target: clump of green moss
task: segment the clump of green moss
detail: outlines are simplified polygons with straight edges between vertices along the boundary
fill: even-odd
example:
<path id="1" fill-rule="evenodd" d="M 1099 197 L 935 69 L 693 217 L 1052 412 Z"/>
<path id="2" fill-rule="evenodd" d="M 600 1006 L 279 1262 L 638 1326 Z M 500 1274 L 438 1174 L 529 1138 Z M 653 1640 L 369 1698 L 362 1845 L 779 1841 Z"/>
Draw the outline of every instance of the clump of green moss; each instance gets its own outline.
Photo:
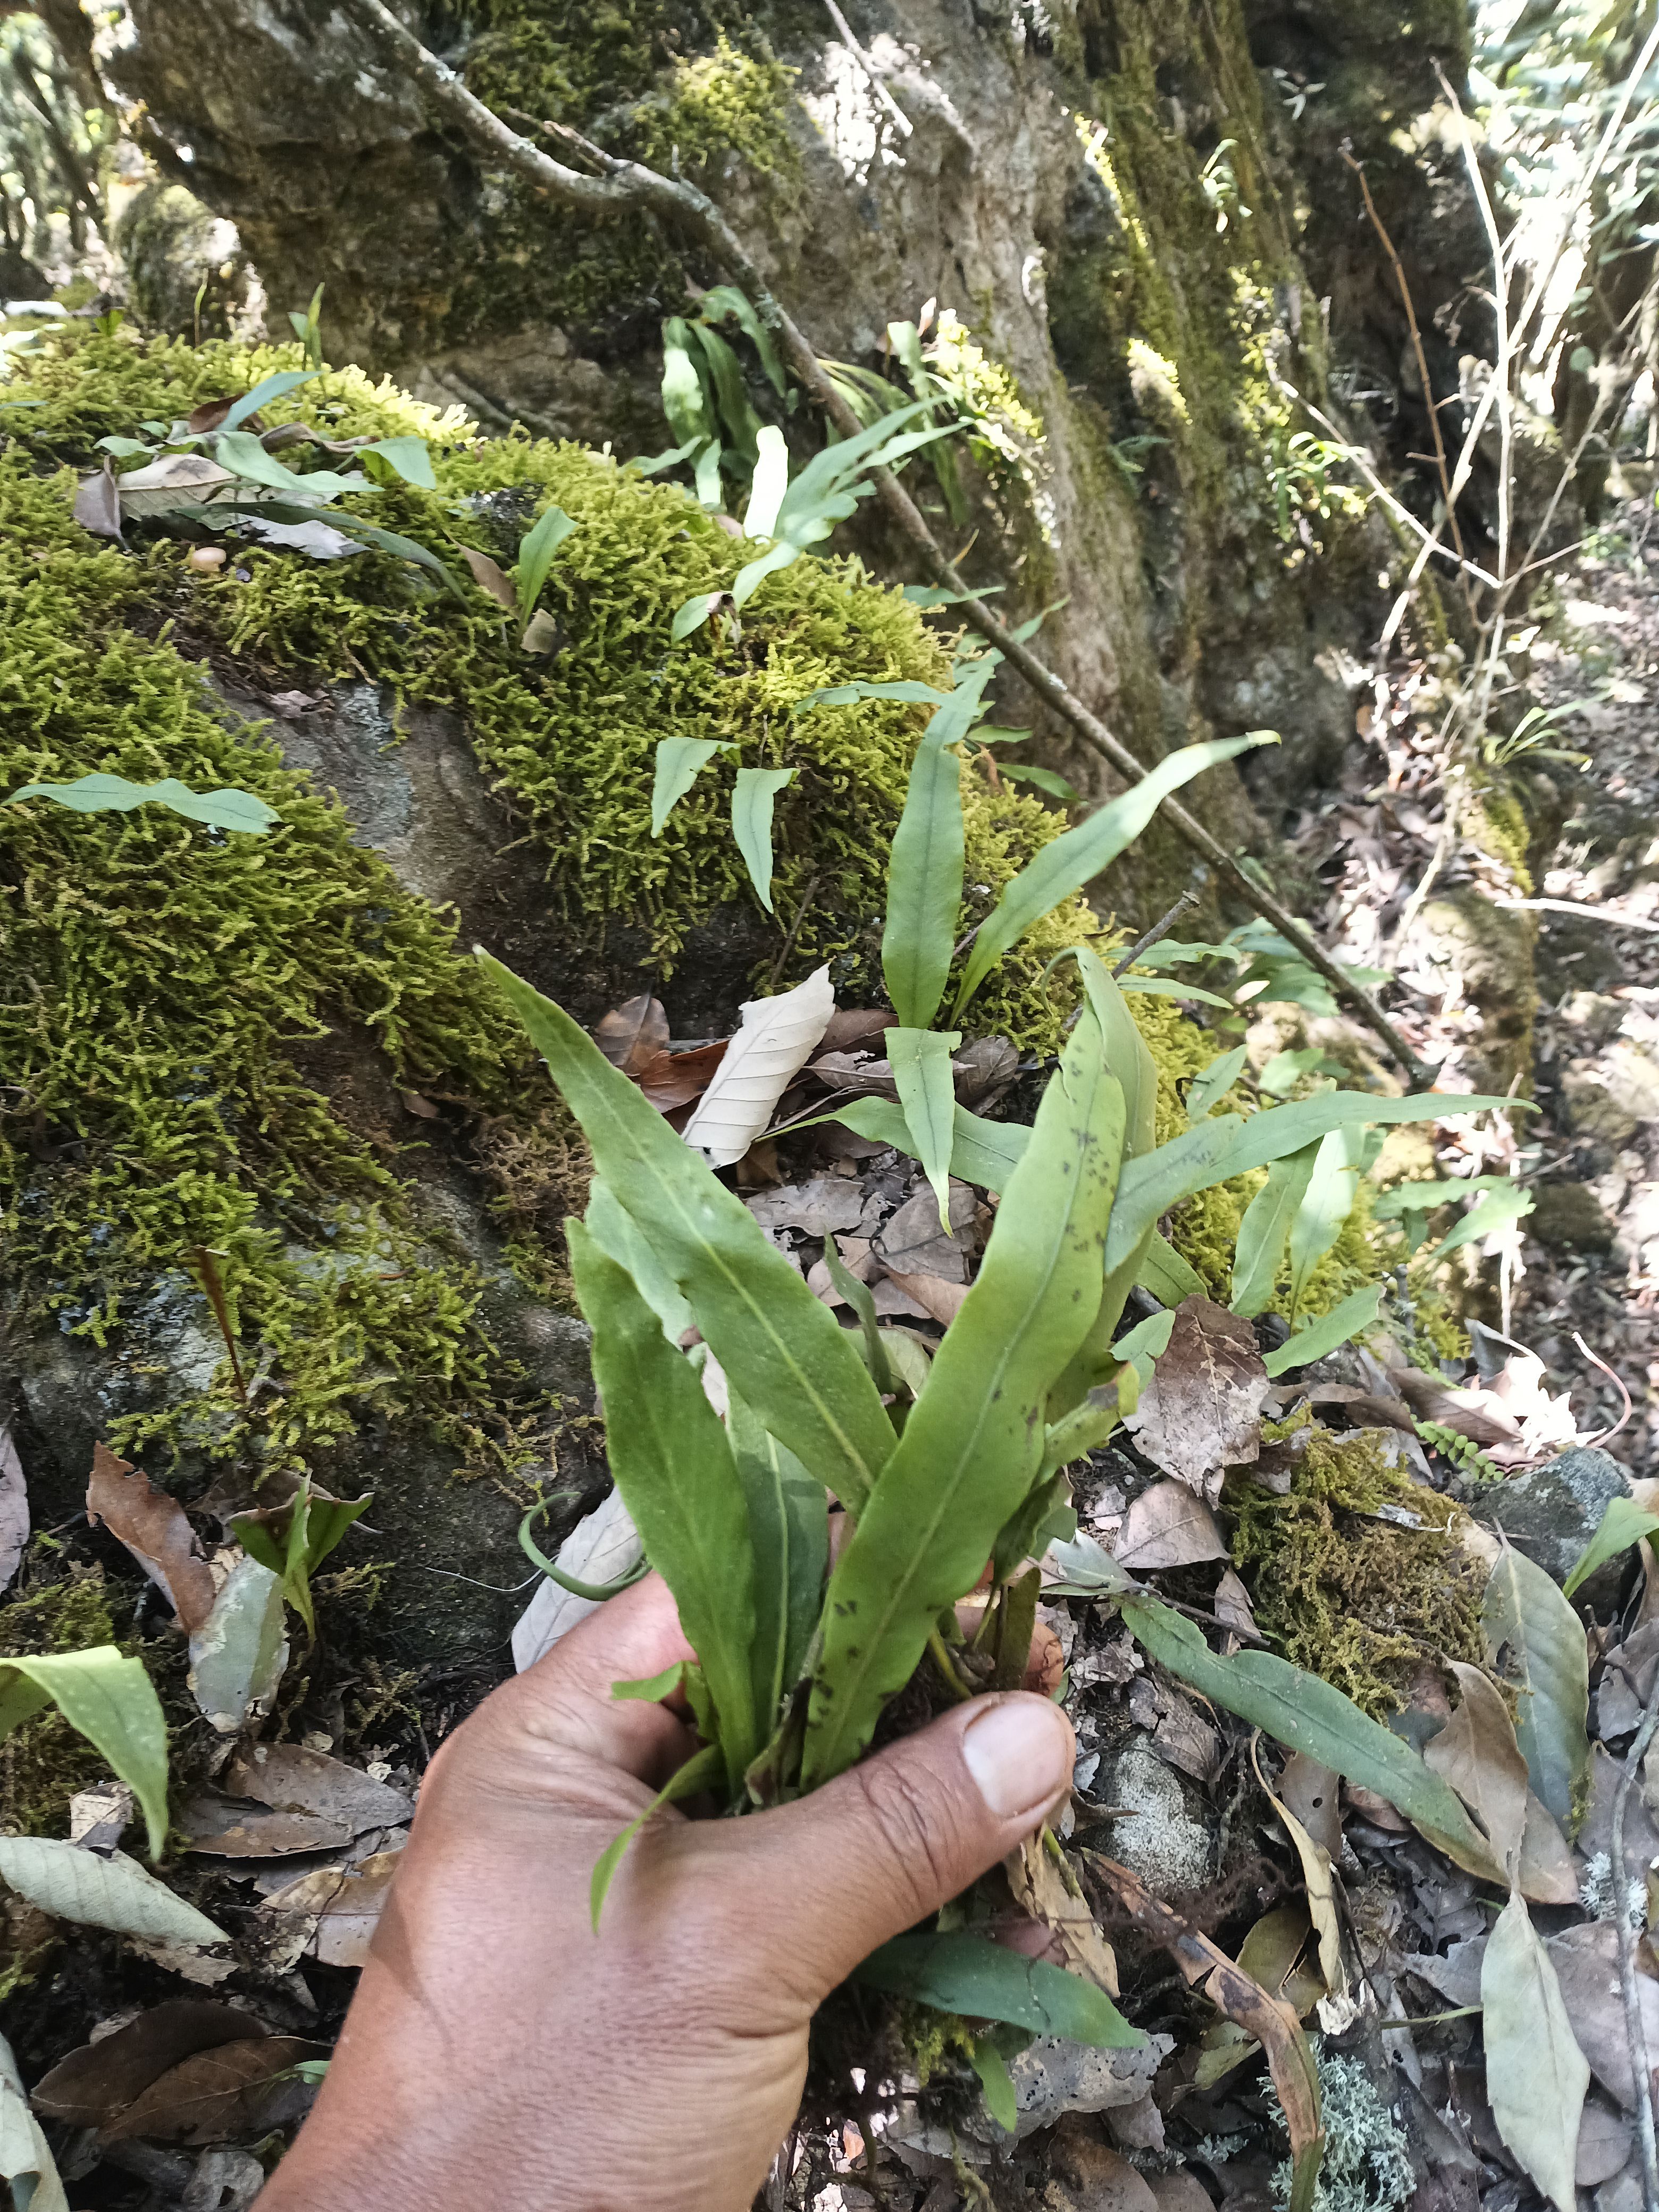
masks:
<path id="1" fill-rule="evenodd" d="M 1458 1543 L 1455 1526 L 1460 1510 L 1450 1500 L 1401 1474 L 1385 1458 L 1374 1431 L 1334 1436 L 1304 1414 L 1290 1424 L 1267 1425 L 1263 1435 L 1274 1441 L 1298 1432 L 1307 1439 L 1293 1464 L 1289 1493 L 1279 1497 L 1239 1478 L 1229 1484 L 1225 1504 L 1237 1518 L 1231 1555 L 1249 1590 L 1258 1626 L 1270 1643 L 1292 1662 L 1334 1684 L 1364 1711 L 1378 1718 L 1403 1706 L 1419 1671 L 1455 1659 L 1481 1665 L 1485 1653 L 1480 1626 L 1481 1575 Z M 1407 1509 L 1422 1524 L 1415 1528 L 1376 1516 L 1384 1506 Z"/>

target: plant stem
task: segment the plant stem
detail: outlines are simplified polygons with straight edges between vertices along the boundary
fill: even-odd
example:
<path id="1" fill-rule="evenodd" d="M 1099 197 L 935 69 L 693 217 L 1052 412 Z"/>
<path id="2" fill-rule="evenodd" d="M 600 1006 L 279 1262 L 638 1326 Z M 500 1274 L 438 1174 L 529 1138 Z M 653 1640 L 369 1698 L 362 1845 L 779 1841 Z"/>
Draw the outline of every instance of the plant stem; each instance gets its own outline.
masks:
<path id="1" fill-rule="evenodd" d="M 381 0 L 347 0 L 348 12 L 387 55 L 393 55 L 480 147 L 534 187 L 566 204 L 600 217 L 644 207 L 708 249 L 749 295 L 763 323 L 775 331 L 798 380 L 843 438 L 858 434 L 862 426 L 822 366 L 815 349 L 775 298 L 757 264 L 715 204 L 695 187 L 604 151 L 562 125 L 559 134 L 580 149 L 603 173 L 592 177 L 557 161 L 518 134 L 467 89 L 455 71 L 423 46 Z M 1374 1000 L 1277 901 L 1257 887 L 1234 856 L 1171 797 L 1164 801 L 1161 815 L 1186 842 L 1203 855 L 1252 909 L 1272 926 L 1378 1036 L 1415 1085 L 1427 1088 L 1434 1079 Z M 999 651 L 1087 746 L 1131 782 L 1145 779 L 1145 766 L 977 597 L 963 597 L 963 619 Z M 933 580 L 960 593 L 965 584 L 902 483 L 888 471 L 870 472 L 881 503 Z"/>
<path id="2" fill-rule="evenodd" d="M 1184 911 L 1198 903 L 1197 894 L 1189 890 L 1183 893 L 1172 907 L 1114 963 L 1111 972 L 1115 979 L 1125 973 L 1143 953 L 1164 937 Z"/>
<path id="3" fill-rule="evenodd" d="M 969 1702 L 979 1692 L 964 1684 L 957 1671 L 936 1625 L 929 1632 L 927 1649 L 946 1688 L 957 1703 Z"/>

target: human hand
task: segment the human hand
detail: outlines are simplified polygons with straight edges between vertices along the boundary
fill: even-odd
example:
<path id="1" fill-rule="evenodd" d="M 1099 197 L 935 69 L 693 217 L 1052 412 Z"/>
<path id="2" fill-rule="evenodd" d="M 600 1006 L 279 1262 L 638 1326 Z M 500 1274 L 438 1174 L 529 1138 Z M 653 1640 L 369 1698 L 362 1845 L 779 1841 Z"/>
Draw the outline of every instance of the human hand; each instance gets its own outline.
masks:
<path id="1" fill-rule="evenodd" d="M 794 2118 L 805 2074 L 808 2023 L 817 2006 L 872 1950 L 939 1907 L 1014 1848 L 1069 1786 L 1074 1747 L 1066 1716 L 1043 1698 L 1019 1693 L 975 1698 L 794 1804 L 738 1820 L 690 1820 L 665 1810 L 629 1846 L 594 1935 L 587 1904 L 592 1863 L 695 1748 L 689 1729 L 665 1707 L 611 1698 L 614 1681 L 650 1677 L 691 1656 L 665 1585 L 653 1574 L 590 1616 L 529 1672 L 497 1689 L 437 1754 L 426 1778 L 413 1831 L 316 2108 L 259 2201 L 259 2212 L 414 2212 L 480 2202 L 540 2212 L 746 2212 Z"/>

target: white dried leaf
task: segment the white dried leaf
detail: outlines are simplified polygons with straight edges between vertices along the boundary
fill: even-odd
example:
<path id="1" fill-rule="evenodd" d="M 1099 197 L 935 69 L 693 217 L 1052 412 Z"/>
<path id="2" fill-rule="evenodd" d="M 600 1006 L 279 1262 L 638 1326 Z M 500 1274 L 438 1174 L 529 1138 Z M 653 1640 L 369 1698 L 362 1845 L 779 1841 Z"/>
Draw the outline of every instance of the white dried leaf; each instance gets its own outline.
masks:
<path id="1" fill-rule="evenodd" d="M 280 1578 L 251 1557 L 239 1557 L 218 1594 L 207 1620 L 190 1638 L 189 1686 L 204 1716 L 222 1734 L 234 1734 L 269 1708 L 288 1661 L 289 1645 L 283 1633 L 283 1601 Z"/>
<path id="2" fill-rule="evenodd" d="M 0 1837 L 0 1877 L 13 1890 L 52 1917 L 107 1929 L 141 1938 L 200 1945 L 225 1943 L 229 1939 L 212 1922 L 132 1860 L 118 1854 L 108 1858 L 61 1840 L 31 1837 Z"/>
<path id="3" fill-rule="evenodd" d="M 0 2038 L 0 2177 L 8 2185 L 13 2203 L 28 2212 L 69 2212 L 67 2199 L 49 2146 L 32 2111 L 9 2045 Z"/>
<path id="4" fill-rule="evenodd" d="M 30 1512 L 24 1471 L 9 1426 L 0 1423 L 0 1588 L 9 1583 L 20 1563 L 30 1535 Z"/>
<path id="5" fill-rule="evenodd" d="M 617 1581 L 639 1561 L 643 1547 L 619 1492 L 613 1489 L 599 1506 L 576 1525 L 556 1553 L 554 1563 L 576 1578 L 599 1585 Z M 599 1607 L 598 1601 L 580 1598 L 544 1577 L 513 1632 L 512 1646 L 516 1672 L 525 1672 L 545 1654 L 563 1634 Z"/>
<path id="6" fill-rule="evenodd" d="M 741 1024 L 684 1133 L 686 1142 L 702 1150 L 714 1167 L 727 1166 L 739 1160 L 765 1129 L 783 1092 L 819 1044 L 836 1007 L 827 963 L 790 993 L 742 1006 Z"/>

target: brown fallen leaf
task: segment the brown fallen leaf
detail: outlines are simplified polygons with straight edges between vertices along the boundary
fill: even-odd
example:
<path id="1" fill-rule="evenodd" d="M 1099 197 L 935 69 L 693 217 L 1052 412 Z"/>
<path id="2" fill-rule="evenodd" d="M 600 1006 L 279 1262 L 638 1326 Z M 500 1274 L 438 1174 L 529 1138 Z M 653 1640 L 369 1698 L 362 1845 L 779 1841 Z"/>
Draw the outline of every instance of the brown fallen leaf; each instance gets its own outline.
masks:
<path id="1" fill-rule="evenodd" d="M 1099 1927 L 1068 1863 L 1058 1863 L 1045 1847 L 1046 1829 L 1029 1838 L 1004 1863 L 1014 1900 L 1030 1918 L 1051 1930 L 1066 1963 L 1114 1998 L 1121 1989 L 1115 1955 Z"/>
<path id="2" fill-rule="evenodd" d="M 220 1777 L 218 1786 L 228 1796 L 253 1799 L 279 1813 L 308 1815 L 345 1826 L 353 1836 L 377 1828 L 399 1826 L 412 1818 L 413 1802 L 406 1794 L 337 1759 L 301 1744 L 252 1745 L 237 1753 Z"/>
<path id="3" fill-rule="evenodd" d="M 179 1825 L 194 1854 L 238 1859 L 254 1859 L 342 1848 L 354 1840 L 354 1831 L 341 1821 L 307 1814 L 274 1811 L 204 1793 L 189 1801 L 179 1816 Z"/>
<path id="4" fill-rule="evenodd" d="M 1337 1900 L 1338 1886 L 1331 1853 L 1309 1832 L 1282 1796 L 1275 1794 L 1259 1765 L 1259 1735 L 1251 1740 L 1251 1758 L 1263 1790 L 1284 1826 L 1302 1866 L 1308 1916 L 1318 1936 L 1319 1968 L 1327 1996 L 1340 1998 L 1348 1987 L 1343 1956 L 1340 1914 Z M 1336 1777 L 1332 1774 L 1328 1795 L 1333 1806 L 1336 1798 Z"/>
<path id="5" fill-rule="evenodd" d="M 419 1118 L 434 1120 L 441 1119 L 441 1109 L 422 1094 L 405 1088 L 398 1088 L 398 1096 L 404 1109 Z"/>
<path id="6" fill-rule="evenodd" d="M 296 2038 L 261 2035 L 195 2053 L 159 2076 L 103 2130 L 106 2142 L 139 2137 L 197 2147 L 240 2138 L 256 2139 L 301 2116 L 308 2106 L 315 2088 L 302 2080 L 280 2079 L 302 2061 L 327 2057 L 327 2046 Z"/>
<path id="7" fill-rule="evenodd" d="M 1153 1741 L 1164 1760 L 1202 1784 L 1211 1783 L 1220 1770 L 1225 1744 L 1218 1731 L 1203 1718 L 1190 1698 L 1166 1680 L 1160 1687 L 1160 1710 L 1153 1729 Z"/>
<path id="8" fill-rule="evenodd" d="M 1512 1880 L 1519 1860 L 1527 1817 L 1528 1771 L 1506 1706 L 1486 1674 L 1465 1662 L 1449 1662 L 1461 1692 L 1460 1702 L 1445 1728 L 1431 1739 L 1424 1750 L 1424 1762 L 1453 1788 L 1480 1822 L 1498 1856 Z"/>
<path id="9" fill-rule="evenodd" d="M 865 1009 L 837 1008 L 831 1015 L 820 1041 L 820 1049 L 828 1052 L 849 1052 L 872 1044 L 884 1030 L 897 1025 L 897 1015 L 887 1011 Z"/>
<path id="10" fill-rule="evenodd" d="M 185 427 L 192 434 L 202 435 L 218 429 L 232 409 L 245 394 L 238 394 L 227 397 L 210 398 L 199 403 L 185 418 Z M 264 427 L 258 412 L 245 418 L 244 426 L 257 434 Z"/>
<path id="11" fill-rule="evenodd" d="M 809 1066 L 806 1072 L 834 1092 L 897 1099 L 897 1086 L 890 1061 L 861 1052 L 822 1052 Z"/>
<path id="12" fill-rule="evenodd" d="M 313 1871 L 267 1899 L 261 1910 L 281 1922 L 301 1924 L 304 1948 L 323 1964 L 357 1969 L 366 1963 L 371 1942 L 402 1854 L 401 1848 L 376 1853 L 353 1867 Z"/>
<path id="13" fill-rule="evenodd" d="M 1135 1921 L 1174 1958 L 1182 1978 L 1261 2043 L 1281 2105 L 1290 2139 L 1293 2168 L 1289 2212 L 1310 2212 L 1323 2145 L 1318 2077 L 1310 2048 L 1292 2007 L 1270 1995 L 1212 1941 L 1152 1893 L 1133 1872 L 1099 1853 L 1085 1852 L 1085 1862 L 1103 1877 Z"/>
<path id="14" fill-rule="evenodd" d="M 517 598 L 514 587 L 500 567 L 489 556 L 473 548 L 463 546 L 461 550 L 462 556 L 475 581 L 509 613 L 516 611 Z"/>
<path id="15" fill-rule="evenodd" d="M 1151 1486 L 1130 1504 L 1112 1553 L 1121 1566 L 1139 1572 L 1229 1558 L 1229 1551 L 1208 1505 L 1182 1482 L 1167 1479 Z"/>
<path id="16" fill-rule="evenodd" d="M 1529 1902 L 1570 1906 L 1579 1901 L 1579 1877 L 1574 1854 L 1555 1818 L 1531 1790 L 1528 1793 L 1525 1823 L 1516 1884 Z"/>
<path id="17" fill-rule="evenodd" d="M 1215 1503 L 1227 1468 L 1254 1463 L 1260 1454 L 1261 1407 L 1269 1383 L 1250 1322 L 1195 1293 L 1177 1307 L 1168 1346 L 1154 1363 L 1152 1376 L 1127 1421 L 1141 1451 L 1164 1471 Z"/>
<path id="18" fill-rule="evenodd" d="M 0 1589 L 9 1583 L 19 1565 L 28 1541 L 31 1525 L 27 1485 L 21 1460 L 9 1425 L 0 1422 Z"/>
<path id="19" fill-rule="evenodd" d="M 1279 1778 L 1279 1795 L 1311 1838 L 1334 1858 L 1340 1854 L 1342 1844 L 1339 1777 L 1334 1771 L 1322 1765 L 1304 1753 L 1296 1752 L 1287 1759 Z"/>
<path id="20" fill-rule="evenodd" d="M 983 1037 L 970 1040 L 952 1059 L 954 1088 L 958 1103 L 974 1109 L 994 1099 L 1008 1088 L 1018 1074 L 1019 1057 L 1016 1048 L 1004 1037 Z"/>
<path id="21" fill-rule="evenodd" d="M 1255 1624 L 1252 1605 L 1247 1589 L 1234 1570 L 1229 1565 L 1219 1578 L 1211 1608 L 1216 1618 L 1243 1640 L 1259 1642 L 1262 1640 Z"/>
<path id="22" fill-rule="evenodd" d="M 91 533 L 118 539 L 122 534 L 122 515 L 117 479 L 107 460 L 100 472 L 79 480 L 73 503 L 73 519 Z"/>
<path id="23" fill-rule="evenodd" d="M 143 2013 L 122 2028 L 69 2054 L 42 2078 L 31 2096 L 35 2110 L 46 2117 L 82 2127 L 105 2127 L 164 2074 L 191 2055 L 228 2043 L 262 2039 L 268 2032 L 254 2016 L 234 2006 L 209 2000 L 169 2000 Z"/>
<path id="24" fill-rule="evenodd" d="M 948 1328 L 968 1296 L 968 1285 L 944 1280 L 934 1275 L 909 1275 L 890 1268 L 887 1278 L 923 1316 L 930 1317 Z M 883 1310 L 879 1296 L 876 1301 L 878 1311 Z"/>
<path id="25" fill-rule="evenodd" d="M 1251 1926 L 1240 1947 L 1237 1965 L 1273 1996 L 1288 2007 L 1300 2019 L 1305 2018 L 1326 1991 L 1322 1976 L 1312 1962 L 1313 1927 L 1309 1913 L 1298 1900 L 1266 1913 Z M 1201 2038 L 1194 2085 L 1202 2091 L 1222 2080 L 1260 2046 L 1256 2036 L 1233 2020 L 1224 2018 L 1212 2025 Z"/>
<path id="26" fill-rule="evenodd" d="M 665 1050 L 655 1054 L 637 1070 L 629 1069 L 648 1102 L 665 1113 L 689 1105 L 701 1097 L 726 1054 L 729 1040 L 724 1039 L 677 1053 Z"/>
<path id="27" fill-rule="evenodd" d="M 124 1545 L 166 1595 L 184 1630 L 191 1635 L 202 1627 L 212 1611 L 216 1592 L 213 1574 L 206 1560 L 197 1552 L 194 1531 L 179 1503 L 100 1443 L 95 1443 L 87 1497 L 88 1522 L 102 1522 Z"/>
<path id="28" fill-rule="evenodd" d="M 802 1182 L 793 1182 L 757 1194 L 744 1201 L 755 1220 L 768 1232 L 790 1228 L 818 1238 L 857 1229 L 866 1201 L 857 1179 L 835 1175 L 820 1175 Z"/>
<path id="29" fill-rule="evenodd" d="M 659 1054 L 665 1053 L 670 1040 L 667 1018 L 661 1002 L 647 994 L 632 998 L 603 1017 L 593 1033 L 594 1041 L 608 1060 L 633 1078 Z"/>
<path id="30" fill-rule="evenodd" d="M 1573 2035 L 1595 2077 L 1626 2111 L 1636 2109 L 1636 2085 L 1620 1980 L 1618 1930 L 1611 1920 L 1574 1927 L 1547 1940 L 1544 1947 L 1555 1970 Z M 1659 1983 L 1638 1972 L 1635 1979 L 1643 2030 L 1650 2061 L 1659 2053 Z"/>
<path id="31" fill-rule="evenodd" d="M 1388 1379 L 1419 1417 L 1450 1429 L 1482 1446 L 1511 1443 L 1521 1438 L 1521 1426 L 1491 1393 L 1462 1389 L 1412 1368 L 1389 1368 Z"/>
<path id="32" fill-rule="evenodd" d="M 948 1210 L 951 1232 L 947 1237 L 942 1229 L 938 1200 L 930 1189 L 923 1188 L 893 1213 L 875 1237 L 876 1249 L 884 1265 L 894 1276 L 931 1275 L 951 1283 L 966 1284 L 969 1255 L 972 1249 L 976 1200 L 972 1187 L 952 1177 L 950 1182 Z"/>

